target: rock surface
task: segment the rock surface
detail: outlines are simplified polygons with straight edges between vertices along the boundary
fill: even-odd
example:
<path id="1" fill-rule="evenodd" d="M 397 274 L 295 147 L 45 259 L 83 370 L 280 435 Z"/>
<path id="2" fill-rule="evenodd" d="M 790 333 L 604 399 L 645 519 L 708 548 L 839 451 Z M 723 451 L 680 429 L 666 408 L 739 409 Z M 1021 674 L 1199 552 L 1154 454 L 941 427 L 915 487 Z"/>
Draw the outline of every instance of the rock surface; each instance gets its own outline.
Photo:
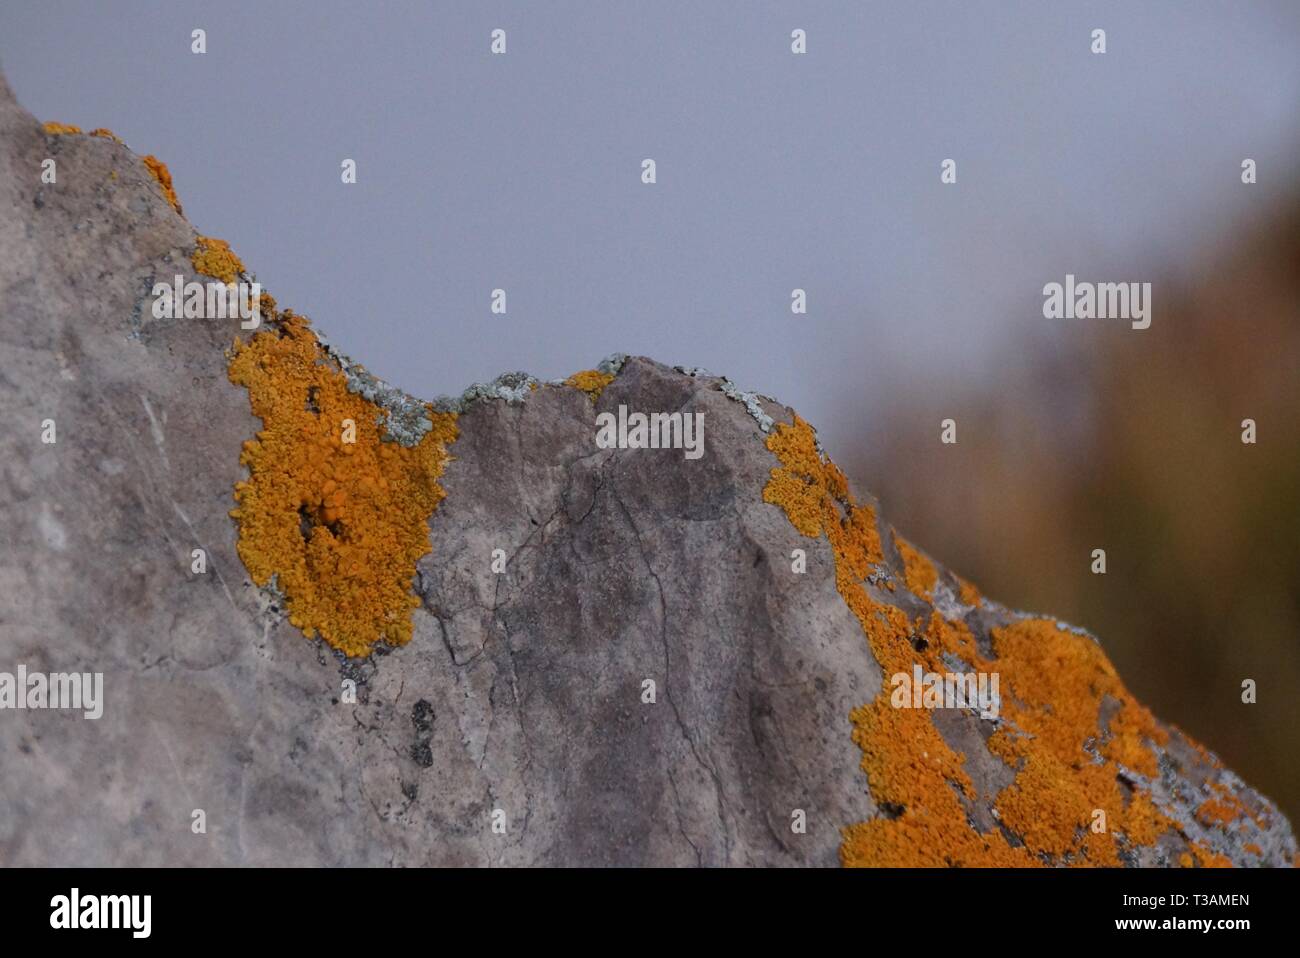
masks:
<path id="1" fill-rule="evenodd" d="M 154 281 L 191 277 L 197 236 L 138 157 L 109 137 L 51 134 L 18 106 L 0 78 L 0 404 L 7 426 L 0 438 L 5 497 L 0 502 L 0 670 L 103 671 L 105 711 L 97 722 L 63 711 L 0 711 L 0 865 L 838 865 L 848 825 L 917 815 L 874 799 L 851 714 L 882 693 L 882 669 L 837 579 L 839 556 L 826 537 L 805 535 L 764 494 L 779 463 L 767 442 L 793 412 L 709 375 L 630 358 L 597 396 L 562 385 L 478 391 L 459 405 L 459 435 L 440 481 L 447 495 L 428 522 L 431 552 L 418 563 L 412 641 L 350 660 L 292 627 L 276 594 L 253 585 L 237 552 L 230 491 L 246 475 L 239 449 L 261 427 L 226 368 L 238 321 L 155 320 L 149 308 Z M 1296 846 L 1284 817 L 1175 731 L 1159 750 L 1160 776 L 1126 775 L 1122 796 L 1147 795 L 1173 825 L 1151 843 L 1117 839 L 1123 863 L 1291 864 Z M 909 588 L 908 557 L 878 519 L 883 546 L 871 594 L 921 623 L 935 613 L 962 624 L 987 652 L 994 631 L 1022 617 L 991 602 L 959 600 L 960 581 L 940 569 L 926 596 Z M 963 827 L 1033 852 L 1036 840 L 999 823 L 998 798 L 1017 772 L 986 747 L 992 725 L 966 710 L 935 720 L 973 782 Z M 690 461 L 678 450 L 597 449 L 596 414 L 619 408 L 704 413 L 707 455 Z M 1246 812 L 1216 826 L 1195 813 L 1217 795 Z M 942 859 L 943 849 L 903 849 L 890 864 Z M 57 184 L 41 184 L 41 162 L 56 160 Z M 207 572 L 191 572 L 193 548 L 206 550 Z M 1078 856 L 1033 853 L 1040 863 L 1072 863 Z M 57 443 L 40 442 L 45 419 L 57 422 Z M 806 573 L 792 572 L 794 549 L 806 551 Z M 194 809 L 204 810 L 206 832 L 192 830 Z M 344 701 L 344 681 L 356 682 L 357 702 Z M 492 571 L 494 549 L 505 554 L 505 572 Z M 655 702 L 642 701 L 645 681 L 655 682 Z"/>

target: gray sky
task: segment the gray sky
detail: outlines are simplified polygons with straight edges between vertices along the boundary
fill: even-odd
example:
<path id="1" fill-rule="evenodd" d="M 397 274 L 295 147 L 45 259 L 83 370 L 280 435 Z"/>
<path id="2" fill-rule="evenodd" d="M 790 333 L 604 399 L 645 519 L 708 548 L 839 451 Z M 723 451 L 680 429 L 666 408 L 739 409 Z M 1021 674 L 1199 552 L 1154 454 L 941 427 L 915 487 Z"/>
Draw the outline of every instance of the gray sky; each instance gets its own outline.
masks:
<path id="1" fill-rule="evenodd" d="M 882 402 L 905 401 L 909 382 L 991 375 L 1017 356 L 1017 330 L 1043 325 L 1041 287 L 1071 271 L 1085 279 L 1153 281 L 1246 218 L 1271 206 L 1294 183 L 1300 96 L 1300 3 L 737 3 L 607 1 L 595 3 L 9 3 L 0 8 L 0 62 L 21 102 L 39 118 L 112 129 L 140 154 L 153 152 L 170 165 L 186 214 L 201 232 L 227 239 L 281 303 L 306 313 L 348 353 L 394 383 L 426 399 L 519 367 L 545 378 L 566 375 L 618 350 L 711 369 L 798 407 L 835 447 L 852 441 Z M 1238 164 L 1247 155 L 1259 161 L 1259 186 L 1242 187 Z M 791 288 L 808 289 L 809 315 L 790 314 Z M 493 287 L 508 290 L 508 315 L 488 312 Z M 490 55 L 489 32 L 507 29 L 508 54 Z M 958 184 L 940 185 L 940 162 L 957 159 Z M 807 30 L 808 54 L 790 54 L 790 31 Z M 340 183 L 342 158 L 358 161 L 358 184 Z M 657 160 L 658 184 L 640 183 L 642 158 Z M 1108 53 L 1089 53 L 1092 28 L 1106 29 Z M 189 52 L 194 27 L 207 30 L 207 55 Z"/>

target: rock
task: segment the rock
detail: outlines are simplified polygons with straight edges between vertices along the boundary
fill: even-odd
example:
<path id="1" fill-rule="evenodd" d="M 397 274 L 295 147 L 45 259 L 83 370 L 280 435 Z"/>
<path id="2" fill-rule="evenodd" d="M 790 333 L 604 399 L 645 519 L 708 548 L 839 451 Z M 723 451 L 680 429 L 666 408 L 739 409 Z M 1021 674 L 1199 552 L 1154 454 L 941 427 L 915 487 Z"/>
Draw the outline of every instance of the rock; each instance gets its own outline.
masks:
<path id="1" fill-rule="evenodd" d="M 993 604 L 895 535 L 873 501 L 850 490 L 791 410 L 709 374 L 621 356 L 564 385 L 516 374 L 429 407 L 400 394 L 322 343 L 315 374 L 339 378 L 391 431 L 359 446 L 359 456 L 408 463 L 426 440 L 444 449 L 421 489 L 436 490 L 426 552 L 413 569 L 410 641 L 350 657 L 288 621 L 315 622 L 303 596 L 252 580 L 236 544 L 254 520 L 249 499 L 230 517 L 244 442 L 277 427 L 252 416 L 249 392 L 229 379 L 238 320 L 155 319 L 153 283 L 208 280 L 193 265 L 200 238 L 178 211 L 162 164 L 143 161 L 111 136 L 47 131 L 17 105 L 0 79 L 0 288 L 3 292 L 0 461 L 7 493 L 0 505 L 0 672 L 103 672 L 103 717 L 56 709 L 0 710 L 0 863 L 12 865 L 625 865 L 1044 864 L 1292 864 L 1296 845 L 1283 815 L 1198 746 L 1155 720 L 1125 692 L 1092 636 Z M 999 698 L 978 709 L 892 708 L 894 675 L 915 665 L 999 674 Z M 597 416 L 628 410 L 704 415 L 704 455 L 692 460 L 680 449 L 599 448 Z M 345 550 L 341 506 L 303 504 L 302 534 Z M 264 336 L 293 336 L 294 320 L 273 313 Z M 56 183 L 41 183 L 42 160 L 55 160 Z M 42 443 L 44 421 L 54 420 L 57 442 Z"/>

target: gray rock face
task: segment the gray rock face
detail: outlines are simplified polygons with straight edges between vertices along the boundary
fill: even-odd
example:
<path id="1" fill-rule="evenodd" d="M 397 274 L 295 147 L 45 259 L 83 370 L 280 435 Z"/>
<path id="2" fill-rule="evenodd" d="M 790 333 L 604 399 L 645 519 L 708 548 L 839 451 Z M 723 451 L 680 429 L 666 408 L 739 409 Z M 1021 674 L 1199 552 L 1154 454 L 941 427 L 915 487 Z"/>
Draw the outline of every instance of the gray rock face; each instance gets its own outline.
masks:
<path id="1" fill-rule="evenodd" d="M 435 734 L 439 768 L 458 772 L 466 796 L 487 792 L 490 804 L 521 810 L 525 827 L 504 861 L 615 864 L 835 863 L 841 824 L 871 815 L 858 751 L 849 738 L 848 712 L 879 691 L 880 678 L 856 622 L 835 593 L 827 555 L 814 552 L 815 590 L 774 569 L 795 537 L 783 514 L 760 500 L 772 463 L 755 422 L 717 389 L 643 359 L 632 359 L 593 405 L 582 392 L 542 388 L 523 404 L 476 402 L 461 416 L 462 439 L 442 483 L 449 494 L 429 525 L 438 549 L 420 563 L 420 591 L 430 615 L 416 626 L 421 651 L 416 674 L 445 723 Z M 710 454 L 691 462 L 678 450 L 596 450 L 595 412 L 620 406 L 703 413 Z M 818 826 L 797 837 L 789 828 L 794 808 L 817 809 Z M 508 575 L 492 575 L 485 560 L 495 548 L 505 551 Z M 656 704 L 641 702 L 644 681 L 655 682 Z"/>
<path id="2" fill-rule="evenodd" d="M 762 492 L 776 464 L 759 421 L 791 422 L 790 410 L 737 391 L 724 381 L 630 358 L 595 402 L 576 389 L 542 385 L 515 401 L 487 396 L 463 403 L 459 437 L 441 482 L 448 495 L 429 521 L 431 551 L 418 565 L 414 639 L 400 648 L 349 661 L 291 627 L 273 594 L 252 585 L 236 552 L 231 489 L 244 475 L 239 446 L 259 429 L 244 391 L 227 381 L 225 355 L 238 321 L 155 320 L 148 309 L 153 282 L 193 276 L 194 233 L 131 151 L 107 138 L 47 135 L 0 83 L 0 406 L 7 428 L 0 432 L 0 671 L 103 672 L 103 718 L 56 710 L 0 710 L 0 863 L 12 865 L 237 865 L 838 864 L 843 827 L 878 817 L 848 714 L 880 693 L 883 677 L 858 620 L 837 591 L 831 544 L 801 535 Z M 619 407 L 703 413 L 708 454 L 692 461 L 679 450 L 597 449 L 596 414 Z M 1012 778 L 984 749 L 974 717 L 952 716 L 951 742 L 963 742 L 982 796 Z M 1288 864 L 1296 849 L 1286 822 L 1273 810 L 1269 826 L 1250 833 L 1269 863 Z M 952 603 L 980 634 L 1014 616 L 991 605 L 976 612 Z M 1245 834 L 1218 842 L 1222 853 L 1245 863 Z M 1213 769 L 1198 780 L 1176 777 L 1164 787 L 1201 792 Z M 807 550 L 807 574 L 790 574 L 793 548 Z M 44 159 L 56 160 L 57 183 L 41 184 Z M 207 572 L 190 571 L 194 548 L 206 550 Z M 43 421 L 54 420 L 57 442 L 41 442 Z M 901 580 L 902 561 L 891 547 L 886 562 Z M 355 704 L 340 693 L 346 679 L 358 684 Z M 1272 808 L 1237 783 L 1251 807 Z M 505 554 L 505 572 L 492 571 L 494 549 Z M 973 817 L 994 830 L 988 807 Z"/>

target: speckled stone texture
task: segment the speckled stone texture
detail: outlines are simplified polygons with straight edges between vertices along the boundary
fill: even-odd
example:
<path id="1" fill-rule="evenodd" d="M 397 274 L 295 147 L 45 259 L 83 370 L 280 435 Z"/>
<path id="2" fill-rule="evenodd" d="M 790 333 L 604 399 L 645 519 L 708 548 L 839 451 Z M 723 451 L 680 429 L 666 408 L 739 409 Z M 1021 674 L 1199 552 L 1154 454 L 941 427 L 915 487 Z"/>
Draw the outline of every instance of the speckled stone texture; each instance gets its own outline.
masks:
<path id="1" fill-rule="evenodd" d="M 414 640 L 350 662 L 292 628 L 271 595 L 251 585 L 235 550 L 231 488 L 243 475 L 239 446 L 258 429 L 243 391 L 227 382 L 225 355 L 238 321 L 155 320 L 148 309 L 153 282 L 192 274 L 193 228 L 170 207 L 137 156 L 107 138 L 46 135 L 0 82 L 0 477 L 0 670 L 103 671 L 105 712 L 98 722 L 60 711 L 0 711 L 0 864 L 13 865 L 837 865 L 841 827 L 876 816 L 848 713 L 876 696 L 883 680 L 858 623 L 837 593 L 827 541 L 802 538 L 761 493 L 774 463 L 759 420 L 791 421 L 791 411 L 724 383 L 632 357 L 594 403 L 578 390 L 544 384 L 511 401 L 487 395 L 462 402 L 459 439 L 441 482 L 448 495 L 429 522 L 431 551 L 418 565 Z M 704 413 L 707 455 L 691 462 L 678 450 L 598 450 L 594 417 L 618 407 Z M 1008 771 L 983 752 L 974 716 L 952 715 L 951 740 L 970 746 L 969 770 L 981 793 L 993 794 Z M 1288 864 L 1296 849 L 1279 814 L 1265 841 L 1270 862 Z M 983 630 L 1012 614 L 991 605 L 968 619 Z M 790 574 L 791 549 L 807 550 L 807 575 Z M 57 160 L 58 184 L 40 184 L 41 160 Z M 191 549 L 207 550 L 208 573 L 191 574 Z M 58 443 L 40 443 L 40 423 L 56 419 Z M 343 680 L 357 682 L 358 703 L 341 701 Z M 1148 855 L 1144 864 L 1168 864 L 1176 846 Z M 194 809 L 206 812 L 206 834 L 191 831 Z M 503 575 L 490 569 L 495 549 L 507 556 Z M 806 814 L 806 834 L 790 828 L 796 809 Z M 644 681 L 655 682 L 655 702 L 642 702 Z"/>

